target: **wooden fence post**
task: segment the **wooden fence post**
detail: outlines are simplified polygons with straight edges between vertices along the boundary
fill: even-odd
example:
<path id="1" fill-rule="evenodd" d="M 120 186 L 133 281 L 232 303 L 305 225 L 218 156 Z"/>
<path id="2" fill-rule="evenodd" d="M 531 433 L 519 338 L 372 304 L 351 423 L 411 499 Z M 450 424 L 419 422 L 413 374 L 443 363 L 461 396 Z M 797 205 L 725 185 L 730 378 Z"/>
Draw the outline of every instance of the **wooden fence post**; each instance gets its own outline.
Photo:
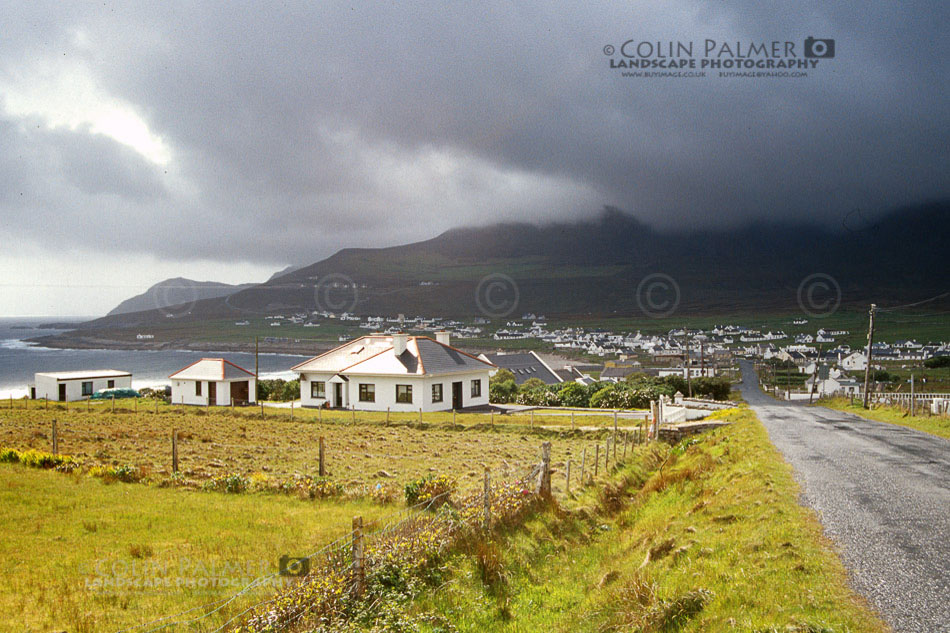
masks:
<path id="1" fill-rule="evenodd" d="M 582 487 L 586 484 L 585 479 L 586 457 L 586 446 L 582 452 L 581 472 L 580 477 L 580 486 Z"/>
<path id="2" fill-rule="evenodd" d="M 113 395 L 111 399 L 112 401 L 112 413 L 115 413 L 115 396 Z"/>
<path id="3" fill-rule="evenodd" d="M 486 466 L 484 470 L 483 499 L 484 514 L 483 521 L 483 528 L 485 532 L 489 532 L 491 528 L 491 507 L 490 484 L 490 472 L 488 467 Z"/>
<path id="4" fill-rule="evenodd" d="M 46 394 L 44 410 L 48 410 L 49 399 L 48 394 Z M 10 399 L 10 409 L 14 408 L 13 407 L 13 398 L 11 394 Z"/>
<path id="5" fill-rule="evenodd" d="M 265 415 L 264 410 L 264 405 L 262 401 L 260 404 L 260 407 L 261 419 L 264 419 Z"/>
<path id="6" fill-rule="evenodd" d="M 422 407 L 420 407 L 419 412 L 419 423 L 422 424 L 423 422 L 423 411 Z"/>
<path id="7" fill-rule="evenodd" d="M 575 428 L 575 413 L 572 409 L 571 414 L 571 429 L 574 430 Z"/>
<path id="8" fill-rule="evenodd" d="M 356 422 L 355 411 L 355 405 L 351 405 L 351 413 L 352 417 L 351 418 L 352 424 L 354 424 L 354 426 Z"/>
<path id="9" fill-rule="evenodd" d="M 58 447 L 58 442 L 57 423 L 56 419 L 52 419 L 52 453 L 57 456 L 59 452 Z"/>
<path id="10" fill-rule="evenodd" d="M 453 407 L 452 414 L 452 419 L 453 427 L 456 423 L 456 411 Z"/>
<path id="11" fill-rule="evenodd" d="M 390 421 L 390 408 L 388 405 L 386 412 L 386 423 L 388 424 Z"/>
<path id="12" fill-rule="evenodd" d="M 230 398 L 230 408 L 233 413 L 234 407 L 234 397 Z"/>
<path id="13" fill-rule="evenodd" d="M 319 439 L 319 443 L 318 456 L 319 462 L 318 473 L 320 477 L 326 477 L 325 460 L 325 439 L 322 435 Z"/>
<path id="14" fill-rule="evenodd" d="M 177 430 L 173 429 L 172 434 L 172 472 L 176 474 L 179 470 L 178 450 L 177 441 L 178 437 Z"/>
<path id="15" fill-rule="evenodd" d="M 365 589 L 364 546 L 363 539 L 363 518 L 358 516 L 353 518 L 352 523 L 352 531 L 353 537 L 352 548 L 352 552 L 354 579 L 354 593 L 356 597 L 362 596 Z"/>
<path id="16" fill-rule="evenodd" d="M 625 431 L 623 435 L 623 455 L 622 457 L 625 461 L 626 457 L 627 450 L 628 444 L 628 431 Z"/>
<path id="17" fill-rule="evenodd" d="M 494 425 L 494 411 L 495 410 L 491 409 L 490 414 L 490 423 L 493 428 Z"/>
<path id="18" fill-rule="evenodd" d="M 594 477 L 597 477 L 599 470 L 599 442 L 595 447 L 595 462 Z"/>
<path id="19" fill-rule="evenodd" d="M 605 445 L 605 475 L 609 475 L 609 469 L 610 447 L 610 438 L 607 438 Z"/>
<path id="20" fill-rule="evenodd" d="M 550 498 L 551 496 L 551 443 L 545 441 L 542 445 L 542 456 L 541 471 L 539 479 L 538 494 L 544 498 Z"/>
<path id="21" fill-rule="evenodd" d="M 134 414 L 137 415 L 137 406 L 138 398 L 134 398 Z"/>
<path id="22" fill-rule="evenodd" d="M 291 401 L 290 406 L 290 416 L 292 422 L 294 419 L 294 403 L 295 402 Z"/>
<path id="23" fill-rule="evenodd" d="M 156 397 L 154 409 L 154 412 L 157 416 L 158 412 L 158 400 Z"/>
<path id="24" fill-rule="evenodd" d="M 571 461 L 568 457 L 566 464 L 565 481 L 565 493 L 568 494 L 570 493 L 570 483 L 571 465 Z"/>
<path id="25" fill-rule="evenodd" d="M 535 423 L 534 416 L 534 410 L 532 409 L 530 413 L 531 413 L 530 421 L 530 425 L 533 427 Z"/>

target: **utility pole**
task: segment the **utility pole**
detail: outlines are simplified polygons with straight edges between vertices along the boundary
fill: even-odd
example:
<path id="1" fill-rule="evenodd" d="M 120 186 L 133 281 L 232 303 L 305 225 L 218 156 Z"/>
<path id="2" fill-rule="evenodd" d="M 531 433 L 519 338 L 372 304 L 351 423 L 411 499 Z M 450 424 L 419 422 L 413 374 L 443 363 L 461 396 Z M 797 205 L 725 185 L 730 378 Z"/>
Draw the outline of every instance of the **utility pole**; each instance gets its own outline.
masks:
<path id="1" fill-rule="evenodd" d="M 688 391 L 688 395 L 691 399 L 692 395 L 690 372 L 690 360 L 689 349 L 688 326 L 684 326 L 684 333 L 683 342 L 685 354 L 684 362 Z"/>
<path id="2" fill-rule="evenodd" d="M 823 346 L 819 345 L 817 358 L 815 364 L 815 370 L 813 376 L 813 383 L 811 391 L 809 395 L 809 404 L 812 404 L 813 397 L 815 393 L 817 386 L 820 368 L 821 357 L 822 351 L 822 347 Z"/>
<path id="3" fill-rule="evenodd" d="M 254 397 L 256 403 L 259 398 L 259 336 L 255 336 L 255 392 Z"/>
<path id="4" fill-rule="evenodd" d="M 704 377 L 706 376 L 705 364 L 704 353 L 704 341 L 700 339 L 701 366 L 701 376 Z"/>
<path id="5" fill-rule="evenodd" d="M 876 308 L 876 304 L 871 304 L 869 312 L 869 321 L 866 356 L 867 360 L 864 385 L 864 398 L 863 407 L 869 410 L 869 384 L 872 356 L 872 347 L 874 327 L 874 313 Z"/>

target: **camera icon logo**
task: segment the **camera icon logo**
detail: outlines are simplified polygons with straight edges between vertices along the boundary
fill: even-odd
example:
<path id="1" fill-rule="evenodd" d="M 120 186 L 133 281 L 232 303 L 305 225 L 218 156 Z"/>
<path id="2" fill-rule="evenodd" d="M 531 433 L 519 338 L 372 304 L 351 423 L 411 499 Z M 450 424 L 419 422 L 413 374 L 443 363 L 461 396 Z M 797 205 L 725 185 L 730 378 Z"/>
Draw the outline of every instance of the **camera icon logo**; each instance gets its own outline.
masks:
<path id="1" fill-rule="evenodd" d="M 284 555 L 279 558 L 279 574 L 282 576 L 301 577 L 305 576 L 309 573 L 310 565 L 310 560 L 306 557 L 293 557 Z"/>
<path id="2" fill-rule="evenodd" d="M 804 43 L 804 57 L 809 58 L 835 58 L 835 39 L 817 39 L 809 36 Z"/>

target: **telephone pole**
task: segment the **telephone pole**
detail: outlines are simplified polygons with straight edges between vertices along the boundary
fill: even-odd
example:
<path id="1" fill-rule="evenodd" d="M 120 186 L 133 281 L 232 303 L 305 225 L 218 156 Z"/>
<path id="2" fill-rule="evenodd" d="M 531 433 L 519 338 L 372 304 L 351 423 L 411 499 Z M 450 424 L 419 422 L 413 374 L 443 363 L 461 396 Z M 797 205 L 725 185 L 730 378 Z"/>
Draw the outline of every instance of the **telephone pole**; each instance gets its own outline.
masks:
<path id="1" fill-rule="evenodd" d="M 869 312 L 869 322 L 866 354 L 867 360 L 864 385 L 864 396 L 863 407 L 869 410 L 869 384 L 872 356 L 872 347 L 874 327 L 874 313 L 876 308 L 876 304 L 871 304 Z"/>
<path id="2" fill-rule="evenodd" d="M 255 399 L 255 403 L 259 397 L 259 336 L 255 336 Z"/>

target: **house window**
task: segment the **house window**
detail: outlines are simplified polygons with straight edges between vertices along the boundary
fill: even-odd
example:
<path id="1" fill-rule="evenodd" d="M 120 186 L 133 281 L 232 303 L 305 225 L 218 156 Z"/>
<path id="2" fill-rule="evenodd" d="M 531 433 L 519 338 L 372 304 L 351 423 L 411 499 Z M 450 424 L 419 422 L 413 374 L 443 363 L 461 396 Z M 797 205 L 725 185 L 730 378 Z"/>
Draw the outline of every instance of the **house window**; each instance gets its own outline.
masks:
<path id="1" fill-rule="evenodd" d="M 108 380 L 107 383 L 107 388 L 111 388 L 110 389 L 115 387 L 115 381 L 113 380 Z"/>
<path id="2" fill-rule="evenodd" d="M 324 399 L 326 398 L 325 387 L 325 381 L 311 381 L 311 398 Z"/>
<path id="3" fill-rule="evenodd" d="M 195 386 L 195 395 L 197 396 L 201 396 L 202 394 L 202 385 L 201 381 L 196 381 Z"/>
<path id="4" fill-rule="evenodd" d="M 440 384 L 432 384 L 432 403 L 438 403 L 443 401 L 443 386 L 440 382 Z"/>
<path id="5" fill-rule="evenodd" d="M 375 384 L 359 384 L 359 400 L 362 402 L 375 402 Z"/>
<path id="6" fill-rule="evenodd" d="M 82 396 L 91 396 L 93 393 L 93 381 L 87 381 L 82 383 Z"/>
<path id="7" fill-rule="evenodd" d="M 412 403 L 412 385 L 396 385 L 396 403 Z"/>
<path id="8" fill-rule="evenodd" d="M 478 379 L 471 382 L 471 397 L 481 397 L 481 381 L 482 380 Z"/>

